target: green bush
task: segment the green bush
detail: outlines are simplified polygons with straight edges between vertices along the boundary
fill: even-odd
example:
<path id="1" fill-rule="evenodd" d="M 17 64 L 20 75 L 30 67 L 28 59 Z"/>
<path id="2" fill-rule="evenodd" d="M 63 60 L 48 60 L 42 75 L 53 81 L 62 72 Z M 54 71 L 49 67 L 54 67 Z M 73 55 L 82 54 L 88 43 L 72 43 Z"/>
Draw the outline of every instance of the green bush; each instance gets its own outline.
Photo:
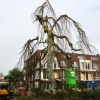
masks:
<path id="1" fill-rule="evenodd" d="M 33 91 L 33 96 L 41 96 L 45 94 L 44 91 L 39 88 L 35 88 Z"/>
<path id="2" fill-rule="evenodd" d="M 100 100 L 100 91 L 96 91 L 98 90 L 94 91 L 96 90 L 92 91 L 81 91 L 81 92 L 70 90 L 58 90 L 55 94 L 51 93 L 47 93 L 42 90 L 38 88 L 34 90 L 34 94 L 36 95 L 28 96 L 22 96 L 24 97 L 20 96 L 19 95 L 18 100 Z"/>
<path id="3" fill-rule="evenodd" d="M 94 90 L 92 94 L 92 96 L 93 100 L 100 100 L 100 91 L 98 90 Z"/>
<path id="4" fill-rule="evenodd" d="M 37 100 L 33 97 L 31 96 L 18 96 L 17 99 L 20 100 Z"/>
<path id="5" fill-rule="evenodd" d="M 63 99 L 65 96 L 63 91 L 57 91 L 57 94 L 56 92 L 55 97 L 59 100 L 63 100 Z"/>

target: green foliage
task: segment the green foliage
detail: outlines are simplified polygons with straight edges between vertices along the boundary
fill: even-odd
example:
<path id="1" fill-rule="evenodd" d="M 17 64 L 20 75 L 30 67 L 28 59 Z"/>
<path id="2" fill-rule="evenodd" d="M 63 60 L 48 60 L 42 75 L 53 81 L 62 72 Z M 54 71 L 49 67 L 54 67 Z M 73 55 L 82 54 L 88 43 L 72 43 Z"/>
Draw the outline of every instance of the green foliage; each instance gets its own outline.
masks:
<path id="1" fill-rule="evenodd" d="M 92 96 L 91 96 L 93 100 L 100 100 L 100 90 L 95 90 L 92 92 Z"/>
<path id="2" fill-rule="evenodd" d="M 59 100 L 64 100 L 64 99 L 66 95 L 65 96 L 66 92 L 62 91 L 57 91 L 57 93 L 55 95 L 56 99 Z"/>
<path id="3" fill-rule="evenodd" d="M 34 96 L 41 96 L 45 94 L 44 91 L 39 88 L 36 88 L 32 91 L 34 92 Z"/>
<path id="4" fill-rule="evenodd" d="M 5 76 L 5 79 L 7 79 L 12 82 L 13 81 L 18 78 L 22 76 L 22 72 L 17 68 L 13 68 L 12 70 L 9 70 L 8 75 Z"/>
<path id="5" fill-rule="evenodd" d="M 31 96 L 20 96 L 16 98 L 19 100 L 37 100 L 35 99 Z"/>
<path id="6" fill-rule="evenodd" d="M 55 93 L 57 94 L 47 93 L 45 93 L 45 92 L 38 88 L 36 89 L 35 89 L 34 93 L 37 95 L 27 96 L 18 96 L 18 100 L 100 100 L 100 91 L 96 91 L 98 90 L 95 91 L 96 90 L 91 91 L 80 91 L 82 92 L 74 91 L 65 91 L 59 90 Z"/>

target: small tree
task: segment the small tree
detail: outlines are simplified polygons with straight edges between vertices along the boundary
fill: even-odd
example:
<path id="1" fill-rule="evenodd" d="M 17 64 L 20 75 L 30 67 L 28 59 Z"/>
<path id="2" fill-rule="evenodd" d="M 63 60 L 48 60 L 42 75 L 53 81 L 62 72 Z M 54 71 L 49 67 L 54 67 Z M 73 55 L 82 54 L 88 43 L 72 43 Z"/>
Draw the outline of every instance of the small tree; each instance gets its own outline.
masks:
<path id="1" fill-rule="evenodd" d="M 8 75 L 5 76 L 5 79 L 7 79 L 11 82 L 14 82 L 15 80 L 16 79 L 20 77 L 21 77 L 22 73 L 18 68 L 14 68 L 11 70 L 9 70 Z"/>

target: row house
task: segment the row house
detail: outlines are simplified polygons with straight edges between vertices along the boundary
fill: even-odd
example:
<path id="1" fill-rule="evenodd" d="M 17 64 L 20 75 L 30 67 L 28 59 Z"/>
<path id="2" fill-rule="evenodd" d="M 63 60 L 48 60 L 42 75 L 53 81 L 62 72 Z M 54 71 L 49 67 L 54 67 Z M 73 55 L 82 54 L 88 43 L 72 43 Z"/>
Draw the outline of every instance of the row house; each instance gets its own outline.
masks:
<path id="1" fill-rule="evenodd" d="M 75 69 L 76 73 L 76 82 L 79 82 L 77 83 L 84 81 L 100 81 L 100 56 L 98 55 L 94 55 L 80 54 L 72 53 L 68 53 L 68 57 L 69 55 L 72 59 L 71 60 L 67 59 L 63 53 L 59 52 L 55 52 L 54 54 L 55 54 L 54 58 L 52 59 L 54 59 L 54 63 L 52 64 L 54 77 L 56 81 L 57 85 L 58 90 L 59 89 L 63 89 L 64 88 L 63 83 L 65 83 L 65 70 L 69 68 Z M 30 84 L 30 88 L 39 88 L 47 90 L 52 88 L 52 86 L 48 80 L 47 73 L 47 60 L 46 56 L 45 56 L 47 52 L 42 50 L 37 50 L 25 63 L 23 70 L 24 70 L 25 74 L 24 80 L 28 83 Z M 44 59 L 42 59 L 43 57 L 44 55 Z"/>
<path id="2" fill-rule="evenodd" d="M 69 54 L 72 58 L 72 60 L 74 64 L 73 68 L 74 66 L 74 70 L 75 68 L 77 73 L 77 78 L 79 82 L 82 81 L 89 81 L 87 80 L 93 81 L 100 80 L 100 56 L 98 55 L 94 55 L 80 54 L 69 53 Z"/>

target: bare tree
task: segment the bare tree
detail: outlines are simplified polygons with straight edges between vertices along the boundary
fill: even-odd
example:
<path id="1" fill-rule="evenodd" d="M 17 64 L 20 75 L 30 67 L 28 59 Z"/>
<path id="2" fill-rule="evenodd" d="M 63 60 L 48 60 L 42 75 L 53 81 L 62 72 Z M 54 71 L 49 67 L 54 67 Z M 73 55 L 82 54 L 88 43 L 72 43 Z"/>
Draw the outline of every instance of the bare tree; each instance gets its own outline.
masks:
<path id="1" fill-rule="evenodd" d="M 37 45 L 42 45 L 44 50 L 47 50 L 46 56 L 47 54 L 47 65 L 48 79 L 53 83 L 55 83 L 55 81 L 53 73 L 53 69 L 52 65 L 54 60 L 54 56 L 53 51 L 59 51 L 63 53 L 66 57 L 67 59 L 71 59 L 70 58 L 67 54 L 67 52 L 72 51 L 72 52 L 76 52 L 80 51 L 84 53 L 86 53 L 88 50 L 88 53 L 90 53 L 92 52 L 91 45 L 89 45 L 88 39 L 85 33 L 78 23 L 67 15 L 66 14 L 62 15 L 61 16 L 57 18 L 57 17 L 53 9 L 53 8 L 50 3 L 49 0 L 45 0 L 47 1 L 43 3 L 43 4 L 36 9 L 32 15 L 32 16 L 34 19 L 34 23 L 37 22 L 39 26 L 39 36 L 34 39 L 32 39 L 28 40 L 26 44 L 25 44 L 23 49 L 23 53 L 20 60 L 24 59 L 24 61 L 28 59 L 34 53 L 34 49 L 35 51 Z M 34 40 L 37 40 L 37 42 L 34 42 Z"/>

